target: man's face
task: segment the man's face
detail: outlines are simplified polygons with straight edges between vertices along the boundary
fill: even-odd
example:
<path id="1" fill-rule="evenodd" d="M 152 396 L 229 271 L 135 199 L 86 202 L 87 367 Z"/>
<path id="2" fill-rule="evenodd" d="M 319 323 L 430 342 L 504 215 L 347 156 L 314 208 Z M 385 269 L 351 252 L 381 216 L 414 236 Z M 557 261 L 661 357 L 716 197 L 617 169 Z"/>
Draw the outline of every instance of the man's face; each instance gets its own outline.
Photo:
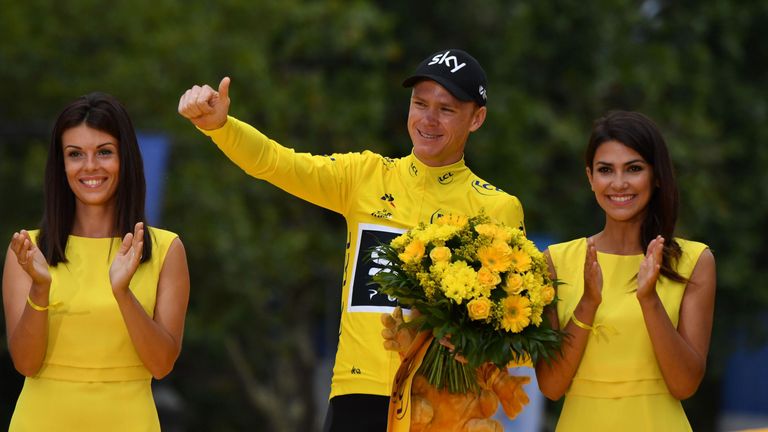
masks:
<path id="1" fill-rule="evenodd" d="M 408 119 L 408 130 L 414 147 L 413 152 L 420 161 L 429 166 L 445 166 L 459 161 L 463 156 L 465 144 L 470 132 L 477 130 L 482 124 L 486 115 L 486 108 L 477 106 L 474 102 L 466 102 L 458 99 L 442 86 L 433 80 L 423 80 L 413 87 Z"/>

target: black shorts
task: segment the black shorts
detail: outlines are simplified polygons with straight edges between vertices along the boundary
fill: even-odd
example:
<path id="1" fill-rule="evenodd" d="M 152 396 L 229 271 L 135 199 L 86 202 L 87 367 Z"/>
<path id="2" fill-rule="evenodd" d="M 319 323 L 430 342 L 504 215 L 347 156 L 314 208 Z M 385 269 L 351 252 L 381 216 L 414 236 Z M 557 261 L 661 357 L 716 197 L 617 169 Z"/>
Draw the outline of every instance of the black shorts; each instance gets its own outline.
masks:
<path id="1" fill-rule="evenodd" d="M 334 396 L 330 399 L 323 429 L 324 432 L 385 432 L 387 428 L 389 397 L 377 395 L 357 394 Z"/>

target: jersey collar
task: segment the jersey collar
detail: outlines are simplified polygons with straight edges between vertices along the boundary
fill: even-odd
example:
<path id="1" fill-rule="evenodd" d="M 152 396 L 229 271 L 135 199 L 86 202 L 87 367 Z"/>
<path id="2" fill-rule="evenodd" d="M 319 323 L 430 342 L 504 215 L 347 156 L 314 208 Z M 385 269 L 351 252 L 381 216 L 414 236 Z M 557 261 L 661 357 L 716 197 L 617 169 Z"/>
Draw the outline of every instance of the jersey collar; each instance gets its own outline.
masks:
<path id="1" fill-rule="evenodd" d="M 436 182 L 444 185 L 452 183 L 458 175 L 464 173 L 467 169 L 463 156 L 459 161 L 448 165 L 437 167 L 428 166 L 422 162 L 412 153 L 406 158 L 407 162 L 407 167 L 409 175 L 414 178 L 424 178 L 428 180 L 433 180 Z"/>

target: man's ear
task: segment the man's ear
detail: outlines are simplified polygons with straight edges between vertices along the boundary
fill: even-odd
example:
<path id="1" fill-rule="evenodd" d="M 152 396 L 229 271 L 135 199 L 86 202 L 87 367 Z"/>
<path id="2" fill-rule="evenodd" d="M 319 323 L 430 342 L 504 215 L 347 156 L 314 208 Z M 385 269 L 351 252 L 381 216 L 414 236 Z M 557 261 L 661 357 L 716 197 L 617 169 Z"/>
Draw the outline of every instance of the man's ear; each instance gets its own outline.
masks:
<path id="1" fill-rule="evenodd" d="M 470 125 L 470 132 L 473 132 L 479 129 L 485 121 L 487 113 L 487 107 L 483 106 L 476 109 L 473 114 L 472 121 Z"/>

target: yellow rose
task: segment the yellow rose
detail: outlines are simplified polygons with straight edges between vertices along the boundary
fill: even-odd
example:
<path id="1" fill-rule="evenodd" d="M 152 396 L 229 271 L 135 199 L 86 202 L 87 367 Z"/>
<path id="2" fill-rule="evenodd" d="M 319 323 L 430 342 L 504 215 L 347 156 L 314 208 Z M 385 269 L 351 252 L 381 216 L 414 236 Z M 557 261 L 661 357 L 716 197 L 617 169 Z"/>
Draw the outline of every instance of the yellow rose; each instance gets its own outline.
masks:
<path id="1" fill-rule="evenodd" d="M 510 294 L 519 294 L 522 290 L 524 286 L 524 281 L 522 276 L 516 273 L 508 274 L 506 283 L 504 287 L 505 291 Z"/>
<path id="2" fill-rule="evenodd" d="M 480 297 L 472 300 L 467 304 L 467 307 L 470 319 L 475 320 L 483 320 L 488 318 L 490 314 L 491 306 L 491 302 L 488 298 L 484 297 Z"/>
<path id="3" fill-rule="evenodd" d="M 452 256 L 451 251 L 448 247 L 443 246 L 439 246 L 432 249 L 430 253 L 430 257 L 434 263 L 449 262 Z"/>
<path id="4" fill-rule="evenodd" d="M 547 285 L 542 288 L 542 290 L 541 294 L 544 305 L 550 304 L 553 300 L 555 295 L 555 290 L 551 285 Z"/>
<path id="5" fill-rule="evenodd" d="M 501 282 L 501 277 L 496 273 L 492 271 L 485 267 L 483 267 L 477 273 L 478 277 L 478 281 L 481 286 L 486 287 L 493 287 Z"/>

